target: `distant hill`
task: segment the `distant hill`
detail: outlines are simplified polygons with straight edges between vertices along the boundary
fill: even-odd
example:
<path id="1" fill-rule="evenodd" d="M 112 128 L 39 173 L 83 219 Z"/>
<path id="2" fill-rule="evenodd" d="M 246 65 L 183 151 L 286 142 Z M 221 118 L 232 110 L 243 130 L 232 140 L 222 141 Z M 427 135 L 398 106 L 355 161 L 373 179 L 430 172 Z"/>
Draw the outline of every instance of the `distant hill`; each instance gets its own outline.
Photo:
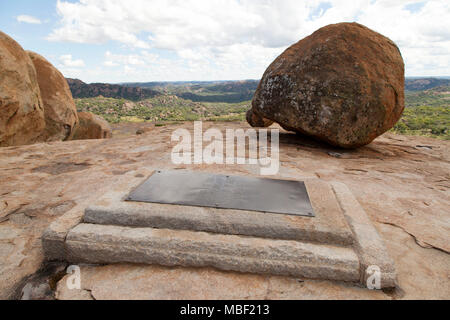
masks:
<path id="1" fill-rule="evenodd" d="M 194 102 L 237 103 L 251 100 L 260 80 L 223 81 L 158 82 L 134 83 L 111 84 L 99 83 L 87 84 L 77 79 L 67 79 L 74 98 L 88 98 L 100 96 L 111 98 L 121 98 L 136 101 L 147 99 L 162 94 L 174 95 Z M 447 88 L 450 87 L 450 79 L 442 78 L 405 78 L 405 90 L 409 92 L 430 91 L 448 91 Z"/>
<path id="2" fill-rule="evenodd" d="M 144 88 L 136 87 L 126 87 L 121 85 L 98 83 L 87 84 L 80 80 L 67 78 L 68 83 L 71 91 L 74 98 L 88 98 L 101 96 L 111 98 L 121 98 L 129 100 L 137 101 L 149 98 L 154 97 L 160 94 L 158 91 L 153 90 Z"/>
<path id="3" fill-rule="evenodd" d="M 175 95 L 181 98 L 190 100 L 196 102 L 217 102 L 236 103 L 251 100 L 258 86 L 259 80 L 242 80 L 240 81 L 219 81 L 203 82 L 199 81 L 185 82 L 159 82 L 137 83 L 123 83 L 124 86 L 131 87 L 151 88 L 158 91 Z"/>
<path id="4" fill-rule="evenodd" d="M 242 81 L 228 81 L 194 82 L 158 82 L 136 83 L 125 83 L 121 85 L 129 87 L 151 88 L 158 91 L 169 92 L 185 99 L 201 102 L 234 102 L 251 100 L 260 80 L 244 80 Z M 405 91 L 412 91 L 439 90 L 438 87 L 446 87 L 450 86 L 450 79 L 446 78 L 435 78 L 430 77 L 426 78 L 405 78 Z"/>
<path id="5" fill-rule="evenodd" d="M 420 91 L 432 89 L 437 87 L 441 87 L 450 86 L 450 79 L 428 78 L 406 78 L 405 81 L 405 90 L 408 91 Z"/>
<path id="6" fill-rule="evenodd" d="M 163 89 L 161 88 L 174 87 L 188 87 L 194 85 L 209 85 L 217 82 L 207 81 L 168 81 L 164 82 L 132 82 L 118 83 L 121 85 L 128 87 L 154 88 Z"/>
<path id="7" fill-rule="evenodd" d="M 237 87 L 244 87 L 248 85 L 256 87 L 260 80 L 223 80 L 221 81 L 177 81 L 155 82 L 132 82 L 118 83 L 121 85 L 128 87 L 156 88 L 181 87 L 200 87 L 204 88 L 205 87 L 224 86 L 228 85 L 233 84 Z"/>
<path id="8" fill-rule="evenodd" d="M 436 93 L 444 93 L 442 92 L 449 93 L 450 91 L 450 84 L 448 85 L 443 85 L 436 87 L 435 87 L 430 90 L 427 91 L 432 91 Z"/>

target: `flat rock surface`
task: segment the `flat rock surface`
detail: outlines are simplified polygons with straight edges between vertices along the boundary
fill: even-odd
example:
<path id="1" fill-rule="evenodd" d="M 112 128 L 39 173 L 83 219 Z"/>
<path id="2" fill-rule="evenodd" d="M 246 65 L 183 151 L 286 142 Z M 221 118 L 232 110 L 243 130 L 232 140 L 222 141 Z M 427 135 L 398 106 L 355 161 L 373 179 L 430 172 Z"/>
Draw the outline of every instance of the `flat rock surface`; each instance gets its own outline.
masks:
<path id="1" fill-rule="evenodd" d="M 278 178 L 302 179 L 314 177 L 329 181 L 338 181 L 346 184 L 361 204 L 384 239 L 390 255 L 396 263 L 400 288 L 393 293 L 374 292 L 327 281 L 309 281 L 299 282 L 294 279 L 221 272 L 208 269 L 191 269 L 125 265 L 111 266 L 82 268 L 83 285 L 89 291 L 80 294 L 86 298 L 229 298 L 266 297 L 293 298 L 435 298 L 448 299 L 450 295 L 450 214 L 448 210 L 450 206 L 450 142 L 427 138 L 385 134 L 369 145 L 353 151 L 337 149 L 283 131 L 280 135 L 280 170 Z M 172 132 L 178 128 L 193 129 L 193 124 L 188 122 L 155 128 L 137 137 L 129 124 L 115 126 L 114 131 L 119 133 L 120 139 L 56 142 L 0 149 L 0 298 L 17 297 L 17 293 L 28 277 L 40 269 L 43 259 L 40 237 L 47 226 L 58 217 L 77 205 L 92 203 L 124 174 L 145 167 L 165 169 L 179 168 L 242 175 L 260 173 L 253 165 L 201 165 L 189 166 L 171 164 L 170 155 L 174 143 L 169 142 Z M 230 128 L 249 128 L 246 123 L 203 123 L 204 130 L 214 126 L 223 130 Z M 189 291 L 185 289 L 194 280 L 197 287 Z M 64 289 L 59 289 L 57 295 L 63 299 Z"/>
<path id="2" fill-rule="evenodd" d="M 318 281 L 281 277 L 218 271 L 210 268 L 172 268 L 144 265 L 128 265 L 124 264 L 99 267 L 85 265 L 81 267 L 81 290 L 67 290 L 68 277 L 64 277 L 58 284 L 56 298 L 63 300 L 69 300 L 76 299 L 80 300 L 131 299 L 147 300 L 152 299 L 170 299 L 176 300 L 189 298 L 195 300 L 220 299 L 327 299 L 382 299 L 391 298 L 380 291 L 370 291 L 364 288 L 354 287 L 341 283 L 335 283 L 327 281 Z"/>

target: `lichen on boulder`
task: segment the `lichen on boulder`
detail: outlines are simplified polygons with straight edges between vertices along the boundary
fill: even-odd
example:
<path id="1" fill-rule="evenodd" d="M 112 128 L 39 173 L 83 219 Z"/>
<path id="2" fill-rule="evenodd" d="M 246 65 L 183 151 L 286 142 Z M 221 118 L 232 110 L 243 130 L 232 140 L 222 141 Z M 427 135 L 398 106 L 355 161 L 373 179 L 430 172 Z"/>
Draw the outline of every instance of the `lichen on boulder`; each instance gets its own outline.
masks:
<path id="1" fill-rule="evenodd" d="M 393 41 L 362 25 L 355 23 L 339 23 L 324 27 L 290 47 L 275 60 L 265 72 L 252 101 L 252 110 L 247 118 L 250 125 L 259 126 L 262 122 L 254 120 L 253 115 L 279 123 L 283 128 L 313 137 L 339 147 L 354 148 L 368 144 L 395 125 L 400 118 L 404 109 L 404 64 L 400 51 Z"/>

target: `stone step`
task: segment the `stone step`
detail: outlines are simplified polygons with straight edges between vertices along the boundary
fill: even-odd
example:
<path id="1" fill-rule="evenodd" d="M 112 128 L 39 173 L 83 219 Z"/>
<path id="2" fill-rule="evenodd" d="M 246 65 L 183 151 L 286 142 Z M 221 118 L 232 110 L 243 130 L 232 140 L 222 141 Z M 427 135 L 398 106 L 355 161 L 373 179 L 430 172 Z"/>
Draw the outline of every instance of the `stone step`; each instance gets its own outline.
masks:
<path id="1" fill-rule="evenodd" d="M 83 219 L 84 223 L 135 227 L 148 227 L 152 228 L 200 231 L 222 234 L 240 235 L 265 238 L 302 241 L 344 246 L 351 246 L 354 241 L 354 237 L 347 223 L 334 193 L 329 185 L 317 179 L 310 179 L 305 182 L 316 217 L 308 217 L 240 210 L 223 209 L 138 202 L 124 201 L 132 187 L 126 188 L 122 191 L 111 191 L 105 194 L 95 203 L 86 208 Z"/>
<path id="2" fill-rule="evenodd" d="M 136 228 L 82 223 L 70 230 L 66 238 L 65 245 L 67 260 L 73 263 L 92 263 L 96 264 L 125 263 L 157 264 L 167 266 L 206 267 L 213 267 L 224 270 L 255 273 L 282 275 L 304 278 L 358 282 L 360 278 L 360 266 L 358 257 L 351 248 L 286 240 L 277 240 L 231 235 L 224 235 L 193 231 L 146 228 Z"/>

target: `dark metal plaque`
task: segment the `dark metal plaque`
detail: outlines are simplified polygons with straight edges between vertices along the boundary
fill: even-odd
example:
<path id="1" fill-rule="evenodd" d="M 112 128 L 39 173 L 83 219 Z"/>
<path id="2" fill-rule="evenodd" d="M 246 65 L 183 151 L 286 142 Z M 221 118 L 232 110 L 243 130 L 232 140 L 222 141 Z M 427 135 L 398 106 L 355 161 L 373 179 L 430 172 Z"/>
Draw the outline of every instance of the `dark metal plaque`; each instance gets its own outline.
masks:
<path id="1" fill-rule="evenodd" d="M 255 211 L 314 217 L 314 212 L 304 182 L 287 180 L 281 180 L 240 176 L 231 176 L 189 171 L 178 171 L 157 171 L 141 185 L 131 192 L 126 201 L 130 201 L 194 206 Z"/>

